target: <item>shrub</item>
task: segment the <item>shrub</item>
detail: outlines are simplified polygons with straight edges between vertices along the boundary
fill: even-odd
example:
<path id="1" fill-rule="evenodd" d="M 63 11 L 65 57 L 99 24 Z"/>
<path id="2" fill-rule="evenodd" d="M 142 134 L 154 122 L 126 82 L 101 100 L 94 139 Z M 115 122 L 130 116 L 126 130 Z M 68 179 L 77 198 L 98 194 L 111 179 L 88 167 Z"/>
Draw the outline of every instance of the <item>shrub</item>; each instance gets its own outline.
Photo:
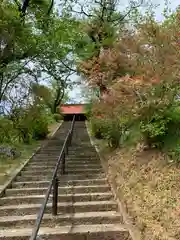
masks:
<path id="1" fill-rule="evenodd" d="M 43 139 L 47 136 L 48 132 L 48 124 L 50 119 L 50 115 L 49 114 L 45 109 L 40 106 L 33 105 L 26 109 L 17 109 L 11 118 L 13 119 L 13 124 L 15 129 L 17 130 L 19 138 L 19 141 L 23 141 L 24 143 L 29 144 L 32 139 L 34 139 L 38 140 Z"/>
<path id="2" fill-rule="evenodd" d="M 90 119 L 92 115 L 92 102 L 88 103 L 90 104 L 86 104 L 85 110 L 87 119 Z"/>
<path id="3" fill-rule="evenodd" d="M 40 115 L 35 119 L 33 120 L 32 125 L 32 135 L 34 139 L 38 140 L 45 139 L 48 134 L 49 130 L 48 132 L 48 122 L 44 115 Z"/>
<path id="4" fill-rule="evenodd" d="M 161 118 L 161 116 L 153 116 L 151 120 L 147 123 L 142 122 L 140 123 L 140 127 L 145 143 L 150 147 L 154 146 L 159 147 L 161 147 L 163 143 L 163 139 L 164 137 L 167 133 L 167 126 L 168 120 L 166 119 Z"/>
<path id="5" fill-rule="evenodd" d="M 4 117 L 1 117 L 0 120 L 0 143 L 10 142 L 14 139 L 12 138 L 15 137 L 15 132 L 13 128 L 13 124 L 12 121 Z"/>
<path id="6" fill-rule="evenodd" d="M 141 120 L 140 125 L 141 132 L 146 143 L 149 147 L 155 146 L 162 149 L 163 148 L 169 146 L 168 148 L 171 147 L 171 140 L 173 145 L 174 145 L 178 138 L 180 137 L 180 113 L 179 109 L 178 104 L 179 103 L 175 102 L 171 104 L 170 105 L 156 108 L 150 110 L 148 115 L 146 112 L 146 116 Z M 171 138 L 176 139 L 174 143 Z"/>
<path id="7" fill-rule="evenodd" d="M 93 136 L 97 138 L 98 139 L 102 139 L 103 137 L 104 128 L 103 130 L 104 126 L 105 127 L 102 119 L 96 118 L 92 118 L 91 121 L 91 129 Z"/>
<path id="8" fill-rule="evenodd" d="M 114 119 L 114 120 L 109 119 L 105 121 L 105 123 L 103 135 L 104 137 L 108 142 L 109 147 L 113 148 L 117 148 L 119 145 L 120 140 L 122 133 L 122 129 L 120 125 L 120 121 L 119 123 L 118 119 Z"/>
<path id="9" fill-rule="evenodd" d="M 94 118 L 96 119 L 91 119 L 91 129 L 94 137 L 95 137 L 98 139 L 105 139 L 108 141 L 108 145 L 113 148 L 115 148 L 119 146 L 120 139 L 122 134 L 122 129 L 118 120 L 119 119 L 110 120 L 112 119 L 106 119 Z"/>
<path id="10" fill-rule="evenodd" d="M 53 117 L 56 122 L 60 122 L 63 118 L 62 115 L 61 115 L 57 113 L 56 113 L 52 115 L 54 116 Z"/>

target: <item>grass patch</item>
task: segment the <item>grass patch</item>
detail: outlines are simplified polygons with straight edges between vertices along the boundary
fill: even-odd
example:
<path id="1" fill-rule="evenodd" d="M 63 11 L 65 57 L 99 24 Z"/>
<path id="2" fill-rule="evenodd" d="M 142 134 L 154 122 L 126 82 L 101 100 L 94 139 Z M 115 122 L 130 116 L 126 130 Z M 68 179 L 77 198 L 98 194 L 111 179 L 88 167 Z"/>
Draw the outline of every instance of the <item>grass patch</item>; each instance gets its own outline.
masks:
<path id="1" fill-rule="evenodd" d="M 16 169 L 28 159 L 31 157 L 31 156 L 36 150 L 39 147 L 47 141 L 47 139 L 46 140 L 38 141 L 33 141 L 29 144 L 20 144 L 20 143 L 12 145 L 17 149 L 17 150 L 21 152 L 21 156 L 15 159 L 6 158 L 1 156 L 0 157 L 0 185 L 2 185 L 10 178 L 13 173 L 14 170 Z M 50 138 L 55 131 L 60 125 L 62 123 L 53 123 L 49 125 L 49 133 L 47 138 L 49 138 Z"/>
<path id="2" fill-rule="evenodd" d="M 33 141 L 32 143 L 27 145 L 23 144 L 16 144 L 12 147 L 16 147 L 18 151 L 22 152 L 21 153 L 21 156 L 15 159 L 13 159 L 5 157 L 0 156 L 0 185 L 4 184 L 4 182 L 8 180 L 11 176 L 14 169 L 15 169 L 25 162 L 41 144 L 41 141 Z"/>

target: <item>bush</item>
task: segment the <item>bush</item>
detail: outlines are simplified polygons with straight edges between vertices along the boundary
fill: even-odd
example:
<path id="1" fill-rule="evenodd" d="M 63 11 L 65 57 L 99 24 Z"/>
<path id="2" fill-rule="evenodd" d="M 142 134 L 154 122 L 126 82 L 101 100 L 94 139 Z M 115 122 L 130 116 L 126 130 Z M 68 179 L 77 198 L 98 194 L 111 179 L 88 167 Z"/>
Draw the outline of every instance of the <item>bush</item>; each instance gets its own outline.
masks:
<path id="1" fill-rule="evenodd" d="M 120 121 L 119 123 L 118 119 L 113 119 L 115 120 L 108 119 L 110 120 L 106 120 L 103 134 L 104 137 L 108 142 L 109 147 L 113 148 L 117 148 L 119 146 L 120 140 L 122 133 L 122 129 L 120 125 Z"/>
<path id="2" fill-rule="evenodd" d="M 153 116 L 151 120 L 148 122 L 147 123 L 141 122 L 140 125 L 141 132 L 143 136 L 145 143 L 150 147 L 156 146 L 157 147 L 161 147 L 163 143 L 163 139 L 167 133 L 167 126 L 168 120 L 166 119 L 164 119 L 160 116 Z"/>
<path id="3" fill-rule="evenodd" d="M 122 133 L 122 129 L 118 120 L 119 119 L 110 120 L 112 119 L 105 119 L 93 118 L 95 119 L 91 119 L 91 128 L 93 136 L 97 138 L 98 139 L 105 139 L 108 141 L 108 145 L 113 148 L 117 148 L 119 145 L 120 140 Z"/>
<path id="4" fill-rule="evenodd" d="M 180 138 L 180 111 L 176 104 L 172 104 L 174 105 L 168 106 L 169 107 L 163 109 L 159 108 L 160 109 L 155 109 L 154 113 L 150 112 L 153 114 L 150 116 L 146 115 L 146 119 L 145 117 L 142 122 L 141 120 L 140 126 L 141 132 L 146 143 L 149 147 L 153 147 L 153 146 L 157 147 L 161 149 L 165 147 L 170 147 L 171 143 L 174 145 L 177 139 Z M 174 139 L 173 141 L 171 140 Z"/>
<path id="5" fill-rule="evenodd" d="M 85 114 L 88 120 L 89 119 L 90 119 L 92 115 L 92 102 L 88 103 L 90 104 L 86 104 L 85 111 L 86 113 Z"/>
<path id="6" fill-rule="evenodd" d="M 52 115 L 54 116 L 53 117 L 56 122 L 60 122 L 63 118 L 62 115 L 61 115 L 57 113 Z"/>
<path id="7" fill-rule="evenodd" d="M 38 140 L 46 138 L 46 137 L 48 133 L 48 125 L 50 117 L 50 116 L 47 111 L 40 106 L 33 105 L 26 109 L 17 109 L 13 115 L 13 120 L 14 128 L 16 128 L 19 137 L 19 141 L 23 141 L 23 143 L 29 144 L 32 139 L 34 139 Z"/>
<path id="8" fill-rule="evenodd" d="M 105 125 L 102 119 L 97 118 L 93 118 L 92 120 L 91 118 L 91 129 L 93 136 L 97 138 L 98 139 L 103 139 L 103 134 L 105 130 Z"/>
<path id="9" fill-rule="evenodd" d="M 32 133 L 33 139 L 39 140 L 44 139 L 45 139 L 49 132 L 48 129 L 48 122 L 45 116 L 41 115 L 39 116 L 35 119 L 33 120 L 32 125 Z"/>
<path id="10" fill-rule="evenodd" d="M 13 139 L 15 136 L 15 132 L 13 128 L 13 122 L 10 120 L 4 117 L 1 117 L 0 120 L 0 143 L 4 143 L 13 141 Z"/>

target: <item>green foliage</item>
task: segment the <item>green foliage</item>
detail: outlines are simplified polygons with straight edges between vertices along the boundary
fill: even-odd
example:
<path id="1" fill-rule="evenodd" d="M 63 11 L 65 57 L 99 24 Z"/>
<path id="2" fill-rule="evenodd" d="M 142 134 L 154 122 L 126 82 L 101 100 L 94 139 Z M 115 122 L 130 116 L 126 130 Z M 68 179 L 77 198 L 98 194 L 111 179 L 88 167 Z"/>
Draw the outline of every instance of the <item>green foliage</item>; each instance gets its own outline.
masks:
<path id="1" fill-rule="evenodd" d="M 14 109 L 13 113 L 10 117 L 13 123 L 13 126 L 17 133 L 20 143 L 21 141 L 24 143 L 28 144 L 30 143 L 32 139 L 34 139 L 38 140 L 46 138 L 46 137 L 48 133 L 48 125 L 52 120 L 52 118 L 46 109 L 45 109 L 41 106 L 35 106 L 35 105 L 23 110 L 22 108 L 18 109 Z"/>
<path id="2" fill-rule="evenodd" d="M 103 120 L 98 118 L 95 118 L 91 119 L 91 129 L 93 136 L 97 138 L 98 139 L 103 139 L 103 133 L 105 130 L 105 128 Z"/>
<path id="3" fill-rule="evenodd" d="M 150 121 L 146 123 L 147 122 L 141 122 L 140 127 L 142 133 L 145 141 L 148 146 L 152 146 L 153 144 L 160 147 L 161 143 L 162 145 L 163 138 L 167 133 L 167 129 L 168 121 L 169 121 L 166 117 L 164 120 L 164 116 L 160 116 L 156 114 L 150 119 Z"/>
<path id="4" fill-rule="evenodd" d="M 166 115 L 169 120 L 167 124 L 167 133 L 164 137 L 163 142 L 163 151 L 167 153 L 171 160 L 171 161 L 180 163 L 180 110 L 179 106 L 175 106 L 171 108 L 166 112 Z"/>
<path id="5" fill-rule="evenodd" d="M 140 129 L 144 140 L 146 144 L 150 147 L 155 147 L 160 149 L 168 153 L 169 156 L 177 161 L 179 155 L 180 135 L 180 109 L 178 105 L 178 102 L 174 102 L 174 104 L 172 104 L 166 108 L 162 109 L 160 108 L 150 116 L 148 121 L 145 120 L 141 121 L 140 125 Z"/>
<path id="6" fill-rule="evenodd" d="M 39 115 L 36 119 L 33 120 L 32 125 L 32 135 L 33 139 L 39 140 L 44 139 L 45 139 L 49 132 L 48 129 L 48 122 L 46 118 L 45 119 L 43 115 Z"/>
<path id="7" fill-rule="evenodd" d="M 122 130 L 119 122 L 118 119 L 112 119 L 114 120 L 108 119 L 105 123 L 105 128 L 104 128 L 105 130 L 103 134 L 104 138 L 108 141 L 108 143 L 111 148 L 117 148 L 119 146 L 120 140 L 122 134 Z"/>
<path id="8" fill-rule="evenodd" d="M 113 148 L 117 148 L 119 146 L 120 140 L 122 133 L 122 129 L 118 120 L 117 119 L 111 120 L 112 119 L 95 118 L 91 118 L 91 129 L 93 136 L 97 138 L 98 139 L 106 139 L 109 145 L 109 147 Z"/>
<path id="9" fill-rule="evenodd" d="M 92 115 L 92 103 L 88 103 L 90 104 L 86 104 L 85 109 L 86 114 L 85 112 L 87 119 L 91 119 L 90 118 Z"/>
<path id="10" fill-rule="evenodd" d="M 1 117 L 0 120 L 0 143 L 10 143 L 12 142 L 14 137 L 15 137 L 15 132 L 13 128 L 13 124 L 11 120 L 7 119 L 8 118 Z"/>
<path id="11" fill-rule="evenodd" d="M 60 122 L 63 118 L 63 116 L 57 113 L 52 115 L 54 116 L 53 117 L 56 122 Z"/>

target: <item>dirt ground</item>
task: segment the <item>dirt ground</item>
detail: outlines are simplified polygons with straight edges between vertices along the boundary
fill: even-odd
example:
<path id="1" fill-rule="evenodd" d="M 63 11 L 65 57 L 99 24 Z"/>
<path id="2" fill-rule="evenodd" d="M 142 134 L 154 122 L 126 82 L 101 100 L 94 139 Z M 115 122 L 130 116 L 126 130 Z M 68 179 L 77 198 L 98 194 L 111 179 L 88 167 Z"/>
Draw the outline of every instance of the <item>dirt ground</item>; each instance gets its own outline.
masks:
<path id="1" fill-rule="evenodd" d="M 108 174 L 109 180 L 113 186 L 120 201 L 122 202 L 131 218 L 132 222 L 137 228 L 140 231 L 142 240 L 180 240 L 180 168 L 168 164 L 164 156 L 156 150 L 147 150 L 145 151 L 137 148 L 124 148 L 114 151 L 108 151 L 104 143 L 96 142 L 96 144 L 100 150 L 100 152 L 104 166 Z"/>

